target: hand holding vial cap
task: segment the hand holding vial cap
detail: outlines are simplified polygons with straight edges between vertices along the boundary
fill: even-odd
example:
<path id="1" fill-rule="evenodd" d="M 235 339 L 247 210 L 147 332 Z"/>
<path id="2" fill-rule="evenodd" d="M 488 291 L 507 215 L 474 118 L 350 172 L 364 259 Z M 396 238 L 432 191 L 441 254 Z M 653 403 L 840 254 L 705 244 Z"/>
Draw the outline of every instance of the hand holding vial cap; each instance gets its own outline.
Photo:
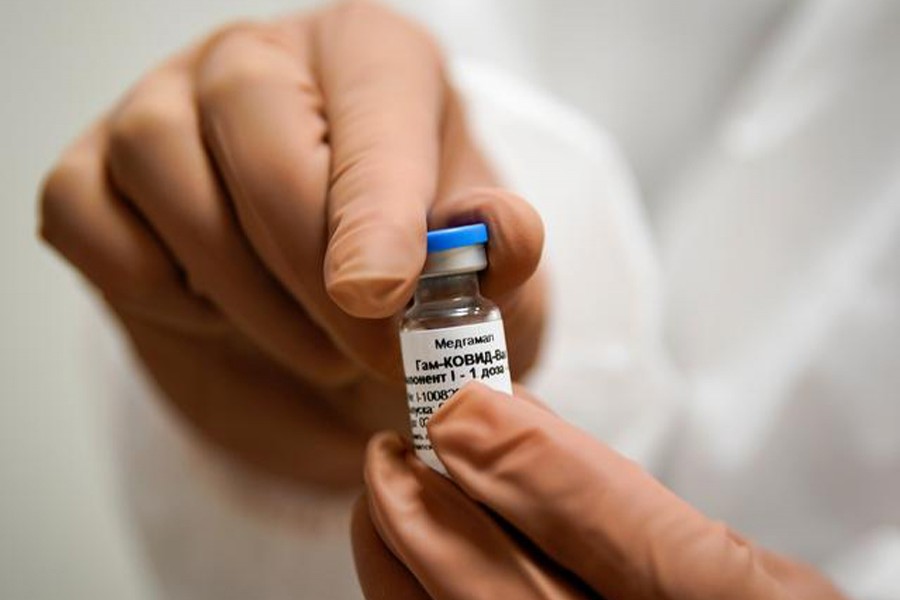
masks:
<path id="1" fill-rule="evenodd" d="M 477 383 L 468 383 L 434 415 L 428 428 L 437 456 L 454 480 L 443 478 L 414 457 L 405 440 L 395 433 L 380 433 L 369 443 L 365 473 L 367 493 L 357 504 L 351 528 L 358 576 L 367 600 L 465 600 L 530 599 L 577 600 L 592 598 L 612 600 L 841 600 L 845 597 L 823 576 L 810 567 L 764 549 L 694 509 L 633 462 L 556 416 L 520 387 L 515 399 Z"/>
<path id="2" fill-rule="evenodd" d="M 499 391 L 512 395 L 512 385 L 502 318 L 498 307 L 480 294 L 478 273 L 488 267 L 485 246 L 489 239 L 487 227 L 482 223 L 432 231 L 427 234 L 427 259 L 416 289 L 413 305 L 406 313 L 400 327 L 401 345 L 406 384 L 412 442 L 417 455 L 429 466 L 446 475 L 446 471 L 435 454 L 427 434 L 427 425 L 430 417 L 467 381 L 480 381 Z"/>
<path id="3" fill-rule="evenodd" d="M 485 291 L 505 309 L 511 361 L 520 374 L 536 359 L 545 299 L 537 269 L 544 237 L 539 216 L 525 201 L 501 188 L 468 128 L 463 105 L 445 71 L 439 46 L 421 26 L 373 1 L 329 3 L 316 10 L 219 28 L 153 68 L 66 151 L 46 178 L 41 197 L 41 235 L 93 285 L 130 338 L 131 348 L 172 409 L 210 444 L 267 474 L 317 486 L 344 488 L 359 485 L 365 443 L 374 430 L 405 427 L 397 321 L 412 294 L 426 256 L 426 228 L 478 221 L 488 222 L 492 237 L 491 267 L 482 279 Z"/>

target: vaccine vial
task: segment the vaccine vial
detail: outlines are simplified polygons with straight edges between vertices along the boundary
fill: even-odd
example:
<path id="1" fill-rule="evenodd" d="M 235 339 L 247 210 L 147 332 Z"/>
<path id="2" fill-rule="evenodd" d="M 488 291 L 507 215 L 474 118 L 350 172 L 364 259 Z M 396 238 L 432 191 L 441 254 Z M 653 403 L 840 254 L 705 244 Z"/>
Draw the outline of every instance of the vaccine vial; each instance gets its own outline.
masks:
<path id="1" fill-rule="evenodd" d="M 470 381 L 477 380 L 497 390 L 511 394 L 512 390 L 502 318 L 498 307 L 480 295 L 478 273 L 488 267 L 485 246 L 488 241 L 488 231 L 484 223 L 431 231 L 427 235 L 427 259 L 415 292 L 414 303 L 405 314 L 400 327 L 401 348 L 406 381 L 406 389 L 413 445 L 417 456 L 436 471 L 447 475 L 429 440 L 426 427 L 431 416 L 461 387 Z"/>

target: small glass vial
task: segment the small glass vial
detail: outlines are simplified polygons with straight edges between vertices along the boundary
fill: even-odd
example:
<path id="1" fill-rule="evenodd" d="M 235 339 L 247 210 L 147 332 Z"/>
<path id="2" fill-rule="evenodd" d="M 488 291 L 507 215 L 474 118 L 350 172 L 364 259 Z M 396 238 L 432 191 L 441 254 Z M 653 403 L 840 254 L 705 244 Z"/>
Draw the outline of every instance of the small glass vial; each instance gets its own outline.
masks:
<path id="1" fill-rule="evenodd" d="M 502 318 L 499 309 L 479 293 L 478 272 L 487 268 L 485 245 L 488 240 L 488 229 L 483 223 L 433 231 L 427 234 L 428 256 L 415 293 L 414 303 L 401 321 L 400 334 L 412 439 L 417 456 L 436 471 L 447 475 L 429 440 L 426 427 L 431 416 L 465 383 L 475 379 L 497 390 L 511 394 L 512 390 Z"/>

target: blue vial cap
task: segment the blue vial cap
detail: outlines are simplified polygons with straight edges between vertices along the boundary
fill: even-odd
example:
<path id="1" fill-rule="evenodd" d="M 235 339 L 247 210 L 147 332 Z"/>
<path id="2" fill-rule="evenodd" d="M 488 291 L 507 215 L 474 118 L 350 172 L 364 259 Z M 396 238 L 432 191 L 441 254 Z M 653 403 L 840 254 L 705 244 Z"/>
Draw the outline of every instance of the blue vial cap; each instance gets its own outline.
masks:
<path id="1" fill-rule="evenodd" d="M 488 230 L 485 224 L 481 223 L 477 224 L 434 230 L 427 233 L 427 253 L 433 253 L 440 252 L 456 248 L 486 243 L 488 240 Z"/>

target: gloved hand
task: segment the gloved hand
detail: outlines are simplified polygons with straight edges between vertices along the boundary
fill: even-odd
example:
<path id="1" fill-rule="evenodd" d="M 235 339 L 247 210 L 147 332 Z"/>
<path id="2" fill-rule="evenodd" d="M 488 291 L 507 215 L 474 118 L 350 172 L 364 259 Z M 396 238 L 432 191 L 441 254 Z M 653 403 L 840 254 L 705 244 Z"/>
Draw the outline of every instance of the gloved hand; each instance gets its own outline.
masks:
<path id="1" fill-rule="evenodd" d="M 532 208 L 513 194 L 493 188 L 494 178 L 467 131 L 461 103 L 447 81 L 435 42 L 415 25 L 372 3 L 352 2 L 269 22 L 237 24 L 212 34 L 150 72 L 63 155 L 43 184 L 41 235 L 94 284 L 126 330 L 144 366 L 179 412 L 210 440 L 249 463 L 279 475 L 335 487 L 359 483 L 365 442 L 374 430 L 406 423 L 396 320 L 410 298 L 424 260 L 426 229 L 484 220 L 490 229 L 489 264 L 482 286 L 505 310 L 513 372 L 520 374 L 534 361 L 543 315 L 541 284 L 535 274 L 542 246 L 542 223 Z"/>
<path id="2" fill-rule="evenodd" d="M 456 483 L 449 481 L 419 462 L 397 434 L 377 434 L 369 444 L 366 468 L 367 496 L 357 503 L 353 523 L 354 554 L 360 580 L 368 600 L 433 598 L 437 600 L 605 598 L 609 600 L 655 599 L 702 600 L 837 600 L 843 596 L 815 570 L 763 549 L 693 509 L 632 462 L 548 411 L 520 388 L 516 399 L 471 382 L 446 403 L 430 420 L 429 431 L 435 449 Z"/>

